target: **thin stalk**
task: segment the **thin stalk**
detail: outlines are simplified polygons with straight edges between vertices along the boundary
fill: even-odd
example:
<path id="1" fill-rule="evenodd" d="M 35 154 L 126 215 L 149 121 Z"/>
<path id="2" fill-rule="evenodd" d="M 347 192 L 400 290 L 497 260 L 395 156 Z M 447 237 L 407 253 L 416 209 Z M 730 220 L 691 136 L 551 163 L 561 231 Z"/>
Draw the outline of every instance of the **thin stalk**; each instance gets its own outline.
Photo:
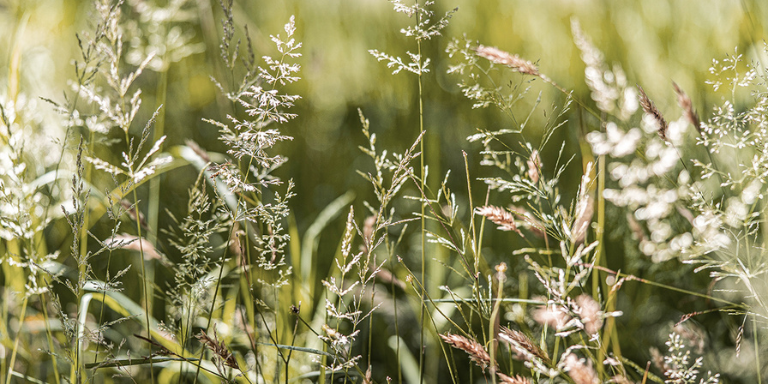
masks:
<path id="1" fill-rule="evenodd" d="M 102 297 L 100 307 L 99 321 L 98 324 L 103 324 L 104 306 L 106 295 L 106 289 L 102 291 Z M 109 274 L 112 256 L 112 249 L 110 248 L 108 255 L 108 260 L 107 264 L 106 269 L 107 282 L 109 282 Z M 98 356 L 101 344 L 102 343 L 96 343 L 96 351 L 94 357 L 94 363 L 98 362 Z M 115 239 L 114 232 L 111 238 L 111 242 L 114 243 Z M 115 225 L 117 225 L 117 221 L 115 221 Z"/>
<path id="2" fill-rule="evenodd" d="M 595 231 L 596 240 L 598 243 L 596 247 L 594 265 L 601 265 L 602 254 L 604 249 L 605 207 L 605 200 L 604 196 L 605 184 L 606 160 L 605 155 L 598 155 L 598 165 L 597 176 L 598 180 L 597 191 L 597 227 Z M 592 296 L 595 301 L 599 303 L 600 297 L 599 291 L 600 285 L 600 279 L 598 270 L 592 269 Z M 609 330 L 613 333 L 613 324 L 615 320 L 609 317 L 604 336 L 603 341 L 605 344 L 606 338 L 605 337 L 610 335 Z M 603 346 L 598 351 L 598 356 L 597 361 L 603 361 L 607 347 Z M 598 375 L 602 376 L 604 369 L 603 364 L 597 364 Z M 614 310 L 615 302 L 612 302 L 607 305 L 606 311 L 610 312 Z M 604 125 L 601 123 L 601 131 L 604 131 Z"/>
<path id="3" fill-rule="evenodd" d="M 16 335 L 10 361 L 8 369 L 10 373 L 15 365 L 16 356 L 17 354 L 18 344 L 22 334 L 21 330 L 23 326 L 27 307 L 28 297 L 25 295 L 22 306 L 21 314 L 19 318 L 19 326 Z M 6 378 L 6 384 L 10 384 L 12 375 L 8 374 Z"/>
<path id="4" fill-rule="evenodd" d="M 421 219 L 421 269 L 422 297 L 426 294 L 425 275 L 426 261 L 426 230 L 425 207 L 425 202 L 422 202 L 420 207 Z M 425 340 L 424 329 L 425 307 L 426 306 L 422 305 L 420 315 L 420 335 L 419 368 L 419 384 L 423 383 L 424 375 L 424 366 Z M 418 71 L 419 125 L 419 135 L 424 131 L 423 108 L 423 95 L 422 72 Z M 421 192 L 425 191 L 425 167 L 424 140 L 420 140 L 420 153 Z M 417 38 L 417 54 L 420 59 L 422 54 L 421 41 Z M 420 25 L 422 20 L 422 13 L 417 11 L 417 25 Z"/>
<path id="5" fill-rule="evenodd" d="M 147 235 L 147 239 L 153 246 L 157 247 L 158 229 L 160 198 L 160 186 L 161 182 L 160 177 L 155 176 L 149 180 L 149 191 L 147 217 L 147 222 L 148 228 Z M 168 68 L 160 72 L 160 80 L 157 86 L 157 105 L 155 110 L 158 111 L 154 126 L 153 141 L 157 142 L 164 136 L 165 108 L 161 107 L 166 103 L 167 94 Z M 154 264 L 150 263 L 147 267 L 147 276 L 149 280 L 154 281 L 155 271 Z M 153 297 L 154 286 L 150 286 L 148 296 Z M 152 156 L 156 158 L 162 150 L 162 145 L 161 150 Z"/>
<path id="6" fill-rule="evenodd" d="M 228 261 L 227 258 L 229 255 L 229 250 L 235 226 L 234 223 L 230 228 L 225 245 L 220 268 L 215 287 L 210 309 L 208 312 L 206 330 L 208 330 L 212 322 L 212 318 L 218 294 L 223 276 L 224 264 Z M 234 221 L 239 215 L 239 208 L 244 194 L 240 194 L 235 208 L 236 210 L 232 216 Z M 250 173 L 251 165 L 253 161 L 252 157 L 249 162 L 245 176 L 243 180 L 247 180 Z M 200 370 L 199 364 L 196 373 L 194 383 L 197 383 Z M 204 357 L 206 349 L 202 348 L 199 359 L 202 361 Z M 259 313 L 265 325 L 267 324 L 260 310 Z M 272 337 L 271 331 L 269 332 L 271 339 Z"/>
<path id="7" fill-rule="evenodd" d="M 664 284 L 637 277 L 633 275 L 614 271 L 608 268 L 600 266 L 594 266 L 594 268 L 613 275 L 617 278 L 624 278 L 628 281 L 636 281 L 653 286 L 666 289 L 677 292 L 699 297 L 738 308 L 744 308 L 744 304 L 739 304 L 712 296 Z M 592 266 L 584 263 L 577 263 L 577 265 L 584 266 Z"/>
<path id="8" fill-rule="evenodd" d="M 595 251 L 595 258 L 594 265 L 601 265 L 601 258 L 603 251 L 603 242 L 605 223 L 605 200 L 604 196 L 605 184 L 606 160 L 605 155 L 600 155 L 598 158 L 598 165 L 597 176 L 598 180 L 597 191 L 597 227 L 595 231 L 596 240 L 598 244 Z M 592 277 L 592 291 L 593 299 L 599 302 L 599 278 L 598 271 L 593 268 Z M 601 123 L 601 131 L 604 131 L 604 127 Z"/>
<path id="9" fill-rule="evenodd" d="M 47 308 L 47 301 L 44 294 L 41 294 L 40 296 L 44 319 L 46 331 L 46 337 L 50 352 L 54 352 L 53 338 L 49 323 L 49 316 Z M 54 374 L 55 379 L 57 384 L 61 383 L 60 373 L 59 373 L 57 361 L 56 354 L 52 353 L 51 355 Z"/>
<path id="10" fill-rule="evenodd" d="M 760 353 L 758 339 L 759 335 L 758 334 L 759 328 L 756 321 L 756 316 L 753 315 L 753 338 L 755 354 L 756 371 L 758 382 L 758 384 L 762 383 L 761 375 L 760 356 L 759 351 Z"/>
<path id="11" fill-rule="evenodd" d="M 136 218 L 137 235 L 139 239 L 139 247 L 141 260 L 143 288 L 143 293 L 146 327 L 147 325 L 147 337 L 151 339 L 150 312 L 151 308 L 148 293 L 148 286 L 143 246 L 141 226 L 139 218 L 139 213 L 138 206 L 134 206 Z M 150 358 L 150 374 L 151 382 L 154 382 L 153 362 Z M 132 192 L 134 201 L 135 204 L 139 204 L 135 187 Z M 149 355 L 152 356 L 152 345 L 150 342 L 149 347 Z"/>
<path id="12" fill-rule="evenodd" d="M 499 326 L 499 313 L 503 296 L 503 272 L 499 271 L 497 298 L 498 299 L 495 304 L 489 320 L 489 327 L 490 337 L 489 341 L 490 359 L 490 367 L 492 380 L 492 384 L 496 384 L 496 358 L 497 344 L 498 344 L 496 336 L 497 330 Z"/>

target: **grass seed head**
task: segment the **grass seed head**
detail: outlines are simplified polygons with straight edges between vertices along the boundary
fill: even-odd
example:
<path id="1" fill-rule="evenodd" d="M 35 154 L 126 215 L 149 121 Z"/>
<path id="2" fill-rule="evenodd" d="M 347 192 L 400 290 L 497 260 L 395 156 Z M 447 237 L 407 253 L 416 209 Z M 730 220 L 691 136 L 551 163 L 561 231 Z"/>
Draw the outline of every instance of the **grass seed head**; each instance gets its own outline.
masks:
<path id="1" fill-rule="evenodd" d="M 640 104 L 644 111 L 653 118 L 657 125 L 658 134 L 664 141 L 668 141 L 667 134 L 668 124 L 661 113 L 656 107 L 654 103 L 648 97 L 641 86 L 637 84 L 637 87 L 640 93 Z"/>
<path id="2" fill-rule="evenodd" d="M 454 348 L 465 351 L 473 362 L 479 366 L 484 370 L 491 365 L 490 357 L 482 345 L 475 341 L 459 335 L 446 334 L 444 335 L 440 335 L 443 340 Z"/>
<path id="3" fill-rule="evenodd" d="M 682 108 L 685 117 L 694 127 L 700 134 L 702 133 L 700 120 L 696 112 L 692 106 L 692 102 L 689 96 L 673 81 L 673 87 L 677 96 L 678 105 Z"/>
<path id="4" fill-rule="evenodd" d="M 511 54 L 494 47 L 489 47 L 481 45 L 476 49 L 476 54 L 479 56 L 487 59 L 494 63 L 498 64 L 505 65 L 521 73 L 533 76 L 540 77 L 541 75 L 535 65 L 529 61 L 523 59 L 516 55 Z"/>
<path id="5" fill-rule="evenodd" d="M 511 377 L 502 373 L 498 372 L 497 371 L 497 375 L 499 379 L 499 382 L 505 384 L 530 384 L 531 382 L 528 378 L 522 377 L 518 375 Z"/>
<path id="6" fill-rule="evenodd" d="M 504 231 L 512 231 L 517 232 L 520 236 L 524 236 L 517 226 L 515 222 L 513 214 L 500 207 L 492 206 L 485 206 L 476 208 L 475 213 L 486 217 L 494 223 L 498 225 L 498 229 Z"/>
<path id="7" fill-rule="evenodd" d="M 508 329 L 510 328 L 502 327 L 499 334 L 499 338 L 509 344 L 514 350 L 516 354 L 515 358 L 524 361 L 530 361 L 532 357 L 538 358 L 547 364 L 550 360 L 546 353 L 532 342 L 526 335 L 519 331 Z"/>

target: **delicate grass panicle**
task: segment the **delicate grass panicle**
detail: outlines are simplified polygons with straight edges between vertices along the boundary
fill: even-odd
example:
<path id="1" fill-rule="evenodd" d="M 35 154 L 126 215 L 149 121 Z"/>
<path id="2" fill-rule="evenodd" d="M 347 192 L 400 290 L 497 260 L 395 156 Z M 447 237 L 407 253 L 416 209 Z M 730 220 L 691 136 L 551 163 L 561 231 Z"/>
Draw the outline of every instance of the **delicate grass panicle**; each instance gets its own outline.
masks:
<path id="1" fill-rule="evenodd" d="M 480 45 L 475 49 L 478 56 L 485 58 L 497 64 L 505 65 L 523 74 L 538 77 L 540 74 L 537 68 L 534 64 L 515 55 L 502 51 L 497 48 Z"/>
<path id="2" fill-rule="evenodd" d="M 328 115 L 298 112 L 325 106 L 340 93 L 299 81 L 303 63 L 311 65 L 314 79 L 331 65 L 317 35 L 309 39 L 311 58 L 303 57 L 302 33 L 326 33 L 309 20 L 286 15 L 280 34 L 268 35 L 276 15 L 262 14 L 263 25 L 240 29 L 239 23 L 254 16 L 236 1 L 93 0 L 88 31 L 71 38 L 80 51 L 63 101 L 45 100 L 53 108 L 41 108 L 19 75 L 39 59 L 22 44 L 27 28 L 45 19 L 12 1 L 0 7 L 2 18 L 11 7 L 18 21 L 0 26 L 0 36 L 11 36 L 7 88 L 0 101 L 0 383 L 224 382 L 229 383 L 467 383 L 548 384 L 649 383 L 702 384 L 763 382 L 768 312 L 767 247 L 768 91 L 762 68 L 738 51 L 712 63 L 710 89 L 695 87 L 696 76 L 679 80 L 692 94 L 676 83 L 653 101 L 638 82 L 659 93 L 656 81 L 604 61 L 616 52 L 601 52 L 575 18 L 570 21 L 573 44 L 584 63 L 583 79 L 566 78 L 552 63 L 529 60 L 476 40 L 447 37 L 446 57 L 432 56 L 456 11 L 450 3 L 391 1 L 395 12 L 411 19 L 399 31 L 411 46 L 397 56 L 373 49 L 368 52 L 395 74 L 404 72 L 417 97 L 399 97 L 397 122 L 407 125 L 394 153 L 376 141 L 389 117 L 372 123 L 364 116 L 383 116 L 363 97 L 358 97 L 363 162 L 357 171 L 371 190 L 347 192 L 325 204 L 328 192 L 355 180 L 318 188 L 307 175 L 318 156 L 345 156 L 344 148 L 316 150 L 337 140 L 317 120 L 345 121 L 346 103 Z M 433 128 L 448 121 L 458 133 L 467 122 L 477 130 L 467 137 L 462 169 L 445 170 L 453 162 L 444 135 Z M 312 148 L 284 167 L 293 148 Z M 210 51 L 218 51 L 221 61 L 207 63 Z M 319 90 L 325 100 L 301 99 Z M 413 100 L 411 116 L 403 108 L 402 100 Z M 456 94 L 443 91 L 454 78 Z M 346 58 L 332 65 L 359 64 Z M 387 96 L 390 83 L 376 87 Z M 437 168 L 443 180 L 428 177 Z"/>
<path id="3" fill-rule="evenodd" d="M 467 338 L 459 335 L 446 334 L 440 336 L 444 341 L 453 347 L 464 351 L 467 353 L 472 361 L 484 370 L 491 365 L 490 355 L 486 351 L 484 347 L 476 341 Z"/>
<path id="4" fill-rule="evenodd" d="M 504 231 L 513 231 L 523 236 L 521 231 L 517 227 L 517 225 L 514 219 L 514 215 L 503 208 L 491 206 L 485 206 L 483 207 L 478 207 L 475 212 L 479 215 L 486 217 L 499 227 L 497 229 Z"/>

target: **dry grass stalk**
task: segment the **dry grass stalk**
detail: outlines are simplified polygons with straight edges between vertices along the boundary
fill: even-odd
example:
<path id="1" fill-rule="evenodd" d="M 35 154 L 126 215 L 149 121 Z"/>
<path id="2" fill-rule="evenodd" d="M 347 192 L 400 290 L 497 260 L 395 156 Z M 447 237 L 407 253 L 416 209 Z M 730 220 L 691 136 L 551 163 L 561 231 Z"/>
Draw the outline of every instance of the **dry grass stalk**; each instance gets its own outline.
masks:
<path id="1" fill-rule="evenodd" d="M 512 231 L 517 232 L 521 236 L 523 236 L 522 232 L 518 229 L 514 220 L 514 216 L 503 208 L 494 206 L 477 207 L 475 213 L 488 218 L 494 223 L 498 225 L 498 229 L 505 231 Z"/>
<path id="2" fill-rule="evenodd" d="M 487 59 L 494 63 L 498 64 L 505 65 L 521 73 L 533 76 L 540 77 L 542 76 L 534 64 L 529 61 L 523 59 L 516 55 L 511 54 L 494 47 L 488 47 L 481 45 L 476 49 L 477 55 Z"/>
<path id="3" fill-rule="evenodd" d="M 640 93 L 640 104 L 646 114 L 650 115 L 656 122 L 659 136 L 665 141 L 668 141 L 667 137 L 667 133 L 668 125 L 661 112 L 657 109 L 655 105 L 648 97 L 641 86 L 637 84 L 637 87 Z"/>
<path id="4" fill-rule="evenodd" d="M 497 371 L 497 375 L 499 379 L 499 382 L 505 384 L 529 384 L 531 383 L 530 379 L 516 375 L 515 377 L 511 377 L 502 373 L 498 372 Z"/>
<path id="5" fill-rule="evenodd" d="M 692 102 L 689 96 L 673 81 L 673 87 L 677 96 L 678 104 L 683 110 L 685 118 L 693 125 L 700 134 L 702 133 L 700 122 L 699 118 L 696 112 L 692 106 Z"/>
<path id="6" fill-rule="evenodd" d="M 440 335 L 443 340 L 454 348 L 465 351 L 473 362 L 479 366 L 484 370 L 491 365 L 490 357 L 482 345 L 475 341 L 459 335 L 446 334 L 444 335 Z"/>
<path id="7" fill-rule="evenodd" d="M 600 305 L 591 296 L 584 294 L 578 296 L 575 300 L 580 309 L 579 315 L 582 323 L 584 324 L 585 330 L 588 334 L 593 335 L 597 334 L 603 325 L 603 321 L 600 315 Z"/>
<path id="8" fill-rule="evenodd" d="M 221 360 L 225 365 L 231 368 L 239 369 L 239 366 L 233 354 L 227 348 L 223 341 L 218 341 L 218 337 L 216 329 L 214 327 L 214 337 L 212 338 L 208 336 L 202 329 L 196 337 L 207 348 L 213 352 L 217 358 Z"/>
<path id="9" fill-rule="evenodd" d="M 596 384 L 601 383 L 591 365 L 584 364 L 583 359 L 579 359 L 573 354 L 569 354 L 565 361 L 565 367 L 570 376 L 573 380 L 575 384 Z"/>
<path id="10" fill-rule="evenodd" d="M 524 361 L 530 361 L 531 357 L 535 357 L 540 359 L 544 362 L 548 364 L 550 360 L 546 353 L 532 342 L 526 335 L 519 331 L 509 329 L 505 327 L 501 327 L 501 331 L 499 334 L 500 339 L 506 342 L 512 346 L 516 354 L 515 358 Z"/>

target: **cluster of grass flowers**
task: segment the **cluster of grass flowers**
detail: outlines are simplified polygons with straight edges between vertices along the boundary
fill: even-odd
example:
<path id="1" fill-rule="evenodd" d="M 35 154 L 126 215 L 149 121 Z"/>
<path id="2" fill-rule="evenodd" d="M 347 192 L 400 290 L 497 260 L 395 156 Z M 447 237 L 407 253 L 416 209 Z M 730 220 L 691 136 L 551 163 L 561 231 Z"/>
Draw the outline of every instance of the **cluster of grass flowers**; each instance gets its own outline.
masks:
<path id="1" fill-rule="evenodd" d="M 463 153 L 464 168 L 433 183 L 426 154 L 437 149 L 428 139 L 434 129 L 425 112 L 426 75 L 433 60 L 423 52 L 445 32 L 456 9 L 439 16 L 434 2 L 391 2 L 412 24 L 400 30 L 412 45 L 405 59 L 375 50 L 368 51 L 394 71 L 414 75 L 419 118 L 411 139 L 394 152 L 379 147 L 375 126 L 359 111 L 365 145 L 359 148 L 372 165 L 355 171 L 369 183 L 375 200 L 355 205 L 347 194 L 327 205 L 313 223 L 293 223 L 292 198 L 305 194 L 281 168 L 288 160 L 279 150 L 294 139 L 287 131 L 302 97 L 291 91 L 300 74 L 303 45 L 297 39 L 300 24 L 291 16 L 280 33 L 258 42 L 239 23 L 234 0 L 219 0 L 216 14 L 220 16 L 219 70 L 210 77 L 219 93 L 219 113 L 204 120 L 227 151 L 212 152 L 213 145 L 165 135 L 165 110 L 177 101 L 166 99 L 170 67 L 207 46 L 185 27 L 197 24 L 193 1 L 95 0 L 92 28 L 76 37 L 80 52 L 64 100 L 45 99 L 56 117 L 51 124 L 34 113 L 38 103 L 16 93 L 0 100 L 0 224 L 3 306 L 0 328 L 0 382 L 73 382 L 373 382 L 614 383 L 715 383 L 762 378 L 764 329 L 767 317 L 765 169 L 768 165 L 768 93 L 759 63 L 747 63 L 738 52 L 712 64 L 712 92 L 723 99 L 710 113 L 697 113 L 692 99 L 674 82 L 669 89 L 678 105 L 661 105 L 641 85 L 634 85 L 618 64 L 611 67 L 574 18 L 570 29 L 585 66 L 584 79 L 591 96 L 583 99 L 546 73 L 546 65 L 467 38 L 450 40 L 446 52 L 453 62 L 446 70 L 473 109 L 495 108 L 503 120 L 499 129 L 482 129 L 467 138 L 468 148 L 478 148 L 479 172 Z M 636 287 L 695 298 L 707 306 L 678 315 L 674 325 L 653 331 L 666 337 L 666 349 L 624 331 L 643 303 Z M 190 186 L 179 211 L 159 205 L 164 174 L 189 172 Z M 317 234 L 337 216 L 347 217 L 329 269 L 319 266 Z M 739 319 L 726 341 L 709 341 L 697 318 L 715 315 Z M 693 265 L 676 284 L 642 277 L 637 263 L 649 269 Z M 755 363 L 750 373 L 709 370 L 714 356 Z M 145 75 L 158 76 L 155 106 L 145 111 Z M 622 255 L 636 254 L 634 264 L 617 259 L 609 237 L 624 236 Z M 560 95 L 549 104 L 529 94 L 541 83 Z M 579 148 L 552 139 L 571 127 Z M 59 140 L 36 149 L 24 145 L 53 135 Z M 725 319 L 715 325 L 727 330 L 735 322 Z M 708 291 L 695 280 L 703 275 Z"/>

